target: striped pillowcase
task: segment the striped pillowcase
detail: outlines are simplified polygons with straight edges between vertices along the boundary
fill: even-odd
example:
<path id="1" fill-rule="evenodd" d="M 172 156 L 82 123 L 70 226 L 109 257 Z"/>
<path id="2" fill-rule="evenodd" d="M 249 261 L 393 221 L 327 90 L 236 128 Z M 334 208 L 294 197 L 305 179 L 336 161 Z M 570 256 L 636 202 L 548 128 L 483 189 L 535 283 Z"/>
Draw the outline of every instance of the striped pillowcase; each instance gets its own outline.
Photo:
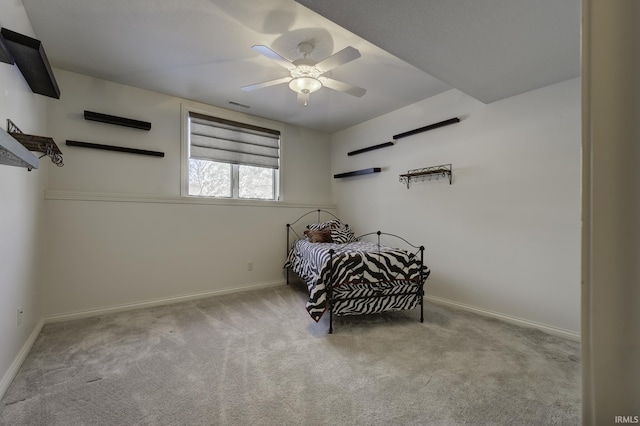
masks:
<path id="1" fill-rule="evenodd" d="M 343 226 L 336 228 L 331 228 L 331 237 L 334 243 L 341 244 L 348 243 L 356 241 L 355 235 L 351 229 L 347 226 Z"/>
<path id="2" fill-rule="evenodd" d="M 312 231 L 319 231 L 324 229 L 327 228 L 333 229 L 338 228 L 341 226 L 341 222 L 337 219 L 333 220 L 331 220 L 326 222 L 316 223 L 308 225 L 307 228 Z"/>

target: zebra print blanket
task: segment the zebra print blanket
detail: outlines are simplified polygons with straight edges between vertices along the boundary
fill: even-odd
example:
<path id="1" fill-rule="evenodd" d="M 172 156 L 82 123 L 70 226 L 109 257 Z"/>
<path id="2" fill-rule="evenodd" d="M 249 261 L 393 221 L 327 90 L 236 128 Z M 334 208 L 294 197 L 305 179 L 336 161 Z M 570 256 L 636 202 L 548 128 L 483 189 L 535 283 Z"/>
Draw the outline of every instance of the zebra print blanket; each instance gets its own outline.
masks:
<path id="1" fill-rule="evenodd" d="M 358 241 L 346 244 L 322 243 L 312 243 L 306 240 L 297 240 L 290 252 L 285 267 L 289 267 L 306 282 L 309 290 L 309 299 L 306 305 L 307 310 L 315 321 L 319 321 L 327 308 L 328 290 L 327 285 L 331 283 L 334 299 L 344 299 L 340 301 L 334 301 L 332 308 L 333 314 L 342 315 L 375 313 L 393 310 L 412 309 L 418 305 L 419 299 L 416 295 L 417 291 L 423 284 L 431 271 L 423 265 L 423 282 L 420 282 L 420 258 L 403 250 L 364 241 Z M 332 275 L 329 263 L 331 248 L 335 251 L 333 260 L 334 270 Z"/>

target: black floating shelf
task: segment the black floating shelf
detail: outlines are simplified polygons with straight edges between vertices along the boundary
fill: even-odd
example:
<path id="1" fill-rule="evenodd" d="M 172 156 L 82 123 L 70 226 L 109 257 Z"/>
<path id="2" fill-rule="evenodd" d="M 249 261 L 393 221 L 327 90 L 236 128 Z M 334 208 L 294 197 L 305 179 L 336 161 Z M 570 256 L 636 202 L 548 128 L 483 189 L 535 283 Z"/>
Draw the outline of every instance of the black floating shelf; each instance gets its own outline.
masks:
<path id="1" fill-rule="evenodd" d="M 123 147 L 91 143 L 75 141 L 71 140 L 67 140 L 65 145 L 87 148 L 103 150 L 120 152 L 143 155 L 159 157 L 163 157 L 165 156 L 164 152 L 153 151 Z"/>
<path id="2" fill-rule="evenodd" d="M 361 170 L 343 173 L 337 174 L 334 175 L 334 179 L 341 178 L 356 176 L 381 172 L 381 168 L 379 167 L 375 167 L 373 168 L 363 169 Z"/>
<path id="3" fill-rule="evenodd" d="M 150 130 L 151 126 L 150 122 L 141 121 L 122 117 L 99 113 L 85 110 L 84 115 L 85 120 L 98 122 L 116 125 L 133 128 L 144 130 Z"/>
<path id="4" fill-rule="evenodd" d="M 394 141 L 389 141 L 391 142 L 387 142 L 380 144 L 348 152 L 348 156 L 356 155 L 359 154 L 378 149 L 394 145 Z"/>
<path id="5" fill-rule="evenodd" d="M 393 141 L 391 141 L 375 145 L 352 151 L 348 152 L 347 155 L 350 156 L 359 154 L 391 146 L 393 146 L 397 140 L 406 137 L 441 127 L 460 122 L 460 118 L 454 118 L 436 123 L 416 129 L 399 134 L 393 136 Z"/>
<path id="6" fill-rule="evenodd" d="M 443 121 L 426 126 L 399 134 L 393 136 L 394 141 L 395 140 L 410 136 L 430 130 L 442 127 L 460 122 L 460 120 L 458 117 Z"/>
<path id="7" fill-rule="evenodd" d="M 58 99 L 60 98 L 60 91 L 41 42 L 38 40 L 10 30 L 6 28 L 1 28 L 0 33 L 2 36 L 4 47 L 9 51 L 28 84 L 33 92 L 39 94 Z"/>
<path id="8" fill-rule="evenodd" d="M 0 32 L 0 62 L 9 63 L 7 64 L 13 65 L 15 62 L 13 56 L 7 46 L 3 36 L 2 36 Z"/>

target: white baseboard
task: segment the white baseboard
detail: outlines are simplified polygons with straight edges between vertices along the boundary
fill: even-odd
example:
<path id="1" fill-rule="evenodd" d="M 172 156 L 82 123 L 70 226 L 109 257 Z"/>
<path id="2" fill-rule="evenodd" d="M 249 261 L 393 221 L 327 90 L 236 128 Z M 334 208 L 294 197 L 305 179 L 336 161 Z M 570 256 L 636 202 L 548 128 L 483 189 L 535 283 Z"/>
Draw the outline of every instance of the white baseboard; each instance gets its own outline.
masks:
<path id="1" fill-rule="evenodd" d="M 44 325 L 44 321 L 40 320 L 37 324 L 27 340 L 24 344 L 12 363 L 0 381 L 0 400 L 3 396 L 16 375 L 19 369 L 29 353 Z"/>
<path id="2" fill-rule="evenodd" d="M 126 304 L 99 308 L 61 314 L 47 316 L 43 319 L 45 324 L 50 323 L 66 321 L 91 317 L 139 309 L 152 307 L 176 303 L 233 293 L 262 289 L 286 284 L 285 280 L 272 281 L 240 287 L 229 288 L 207 292 L 191 294 L 185 295 Z"/>
<path id="3" fill-rule="evenodd" d="M 572 331 L 543 324 L 487 310 L 433 296 L 425 295 L 424 299 L 431 302 L 448 306 L 454 308 L 463 310 L 498 319 L 513 324 L 526 327 L 538 329 L 549 334 L 569 339 L 580 343 L 580 334 Z"/>

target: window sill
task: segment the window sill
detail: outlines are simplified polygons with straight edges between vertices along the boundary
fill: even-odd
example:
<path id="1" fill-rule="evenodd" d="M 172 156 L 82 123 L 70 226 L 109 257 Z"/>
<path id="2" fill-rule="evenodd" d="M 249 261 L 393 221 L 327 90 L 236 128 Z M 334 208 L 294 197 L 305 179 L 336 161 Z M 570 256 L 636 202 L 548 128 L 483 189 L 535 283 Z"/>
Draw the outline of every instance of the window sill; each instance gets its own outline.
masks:
<path id="1" fill-rule="evenodd" d="M 47 190 L 44 194 L 45 200 L 93 201 L 110 202 L 147 203 L 170 204 L 205 205 L 261 207 L 298 208 L 311 208 L 336 209 L 335 205 L 327 203 L 294 203 L 282 201 L 264 200 L 221 199 L 193 196 L 163 196 L 136 194 L 118 193 L 105 193 L 73 191 L 63 191 Z"/>

